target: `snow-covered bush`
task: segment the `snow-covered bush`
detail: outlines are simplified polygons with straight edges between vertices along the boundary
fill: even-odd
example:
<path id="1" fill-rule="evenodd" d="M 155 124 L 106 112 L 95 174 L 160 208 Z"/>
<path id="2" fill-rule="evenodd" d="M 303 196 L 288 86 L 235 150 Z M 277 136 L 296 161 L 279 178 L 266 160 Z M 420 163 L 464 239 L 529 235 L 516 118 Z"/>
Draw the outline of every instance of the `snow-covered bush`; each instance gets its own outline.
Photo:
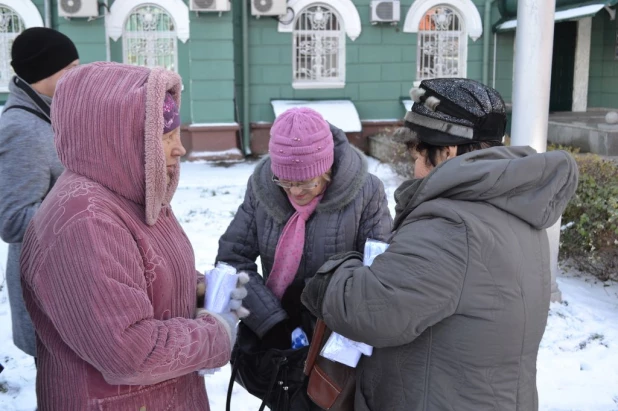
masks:
<path id="1" fill-rule="evenodd" d="M 577 150 L 569 149 L 576 159 L 579 169 L 579 183 L 576 194 L 567 207 L 563 216 L 563 228 L 561 234 L 560 253 L 562 258 L 567 258 L 575 264 L 578 269 L 589 272 L 604 281 L 611 279 L 618 280 L 618 163 L 608 160 L 592 154 L 578 154 Z M 551 147 L 548 149 L 565 149 L 565 147 Z"/>

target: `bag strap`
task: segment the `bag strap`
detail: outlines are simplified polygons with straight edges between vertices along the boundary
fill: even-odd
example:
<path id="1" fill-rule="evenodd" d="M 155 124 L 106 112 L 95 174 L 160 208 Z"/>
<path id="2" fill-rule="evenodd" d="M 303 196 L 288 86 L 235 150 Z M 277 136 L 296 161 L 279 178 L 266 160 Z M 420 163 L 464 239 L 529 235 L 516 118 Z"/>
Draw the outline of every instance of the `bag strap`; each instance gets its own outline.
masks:
<path id="1" fill-rule="evenodd" d="M 270 396 L 275 386 L 279 372 L 280 367 L 287 362 L 287 358 L 281 358 L 277 363 L 274 371 L 271 377 L 268 390 L 265 396 L 259 409 L 259 411 L 264 411 L 266 405 L 266 401 Z M 236 359 L 236 360 L 232 369 L 230 380 L 228 387 L 226 402 L 226 411 L 230 411 L 233 386 L 235 382 L 235 378 L 237 374 L 241 358 L 240 354 Z"/>
<path id="2" fill-rule="evenodd" d="M 305 363 L 304 368 L 304 374 L 309 376 L 313 367 L 320 350 L 322 341 L 326 328 L 326 324 L 322 319 L 318 319 L 315 326 L 313 336 Z"/>
<path id="3" fill-rule="evenodd" d="M 13 105 L 4 109 L 3 112 L 4 113 L 12 109 L 20 109 L 31 113 L 35 115 L 44 121 L 51 124 L 50 120 L 43 114 L 36 110 L 26 106 L 18 105 Z"/>

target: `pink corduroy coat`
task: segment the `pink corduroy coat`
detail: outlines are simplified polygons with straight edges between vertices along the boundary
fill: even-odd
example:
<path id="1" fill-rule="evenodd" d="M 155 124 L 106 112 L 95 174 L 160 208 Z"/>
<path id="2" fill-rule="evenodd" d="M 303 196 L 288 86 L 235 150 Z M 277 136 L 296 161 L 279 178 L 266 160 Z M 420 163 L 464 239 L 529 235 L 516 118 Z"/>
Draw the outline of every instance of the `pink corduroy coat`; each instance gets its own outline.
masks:
<path id="1" fill-rule="evenodd" d="M 219 367 L 230 361 L 231 333 L 224 320 L 213 314 L 194 319 L 198 275 L 190 242 L 174 216 L 169 204 L 178 183 L 178 169 L 168 183 L 162 141 L 164 95 L 169 90 L 179 101 L 180 77 L 167 71 L 109 63 L 92 63 L 72 70 L 63 77 L 55 94 L 52 115 L 58 154 L 66 170 L 44 201 L 27 230 L 21 258 L 24 296 L 37 333 L 38 368 L 37 379 L 38 410 L 43 411 L 123 411 L 210 410 L 204 382 L 196 370 Z"/>

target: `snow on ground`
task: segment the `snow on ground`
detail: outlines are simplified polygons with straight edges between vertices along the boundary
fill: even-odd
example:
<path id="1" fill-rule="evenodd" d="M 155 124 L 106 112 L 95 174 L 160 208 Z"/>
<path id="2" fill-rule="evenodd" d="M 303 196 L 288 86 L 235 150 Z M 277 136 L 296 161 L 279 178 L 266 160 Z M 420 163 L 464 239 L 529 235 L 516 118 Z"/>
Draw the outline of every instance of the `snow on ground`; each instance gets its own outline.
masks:
<path id="1" fill-rule="evenodd" d="M 538 380 L 540 407 L 542 411 L 618 411 L 618 285 L 601 283 L 586 275 L 567 273 L 557 279 L 565 301 L 552 304 L 548 324 L 540 350 L 538 364 Z M 243 198 L 246 182 L 256 162 L 249 162 L 221 165 L 197 162 L 182 164 L 181 181 L 173 202 L 173 209 L 195 248 L 197 268 L 203 270 L 210 268 L 216 255 L 218 239 L 227 227 Z M 0 411 L 33 411 L 36 406 L 34 387 L 35 371 L 32 360 L 12 345 L 9 308 L 4 271 L 7 249 L 6 244 L 0 242 L 0 361 L 6 368 L 0 376 Z M 216 374 L 205 377 L 212 411 L 224 411 L 230 370 L 228 365 Z M 390 200 L 401 179 L 392 173 L 388 166 L 369 158 L 371 171 L 383 180 Z M 232 409 L 236 411 L 256 411 L 261 403 L 236 384 L 233 393 Z M 395 205 L 391 202 L 391 213 Z"/>

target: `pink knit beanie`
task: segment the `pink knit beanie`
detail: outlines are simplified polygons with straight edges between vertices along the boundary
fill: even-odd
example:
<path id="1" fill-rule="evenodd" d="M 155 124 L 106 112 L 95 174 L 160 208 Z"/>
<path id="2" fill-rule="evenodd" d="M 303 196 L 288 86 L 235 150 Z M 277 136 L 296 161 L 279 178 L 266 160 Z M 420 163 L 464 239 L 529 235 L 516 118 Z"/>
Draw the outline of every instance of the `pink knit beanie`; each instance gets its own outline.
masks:
<path id="1" fill-rule="evenodd" d="M 334 160 L 334 141 L 329 125 L 318 112 L 308 108 L 292 108 L 283 113 L 275 120 L 270 133 L 269 149 L 271 160 L 271 169 L 274 175 L 280 179 L 292 181 L 304 181 L 320 176 L 330 169 Z"/>

